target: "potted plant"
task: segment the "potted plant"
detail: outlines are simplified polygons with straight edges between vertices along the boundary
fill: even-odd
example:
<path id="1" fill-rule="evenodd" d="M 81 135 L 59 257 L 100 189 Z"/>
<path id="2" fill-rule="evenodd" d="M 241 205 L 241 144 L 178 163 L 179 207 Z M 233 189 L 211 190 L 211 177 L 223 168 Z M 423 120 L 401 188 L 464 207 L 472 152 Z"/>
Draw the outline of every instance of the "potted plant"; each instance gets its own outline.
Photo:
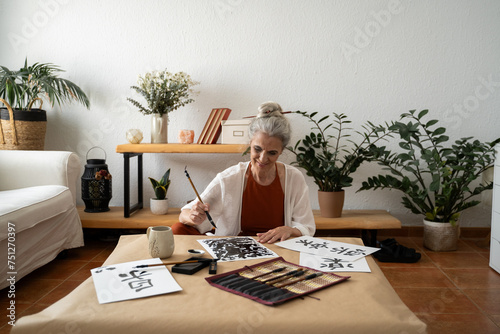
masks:
<path id="1" fill-rule="evenodd" d="M 60 105 L 75 100 L 81 103 L 88 108 L 90 104 L 87 96 L 80 88 L 69 80 L 58 77 L 58 73 L 63 72 L 58 66 L 47 63 L 35 63 L 29 66 L 26 58 L 24 66 L 20 70 L 14 71 L 0 65 L 0 101 L 8 108 L 0 108 L 0 149 L 28 149 L 43 150 L 46 128 L 46 111 L 42 109 L 43 98 L 47 99 L 52 107 L 56 103 Z M 36 109 L 32 107 L 37 100 L 40 104 L 40 108 Z"/>
<path id="2" fill-rule="evenodd" d="M 146 115 L 151 115 L 151 143 L 168 143 L 168 113 L 194 101 L 194 99 L 190 98 L 190 94 L 194 93 L 192 87 L 199 83 L 192 80 L 190 76 L 183 72 L 173 74 L 165 70 L 163 71 L 155 71 L 146 73 L 144 76 L 139 76 L 137 86 L 131 86 L 136 92 L 143 96 L 147 103 L 146 107 L 134 99 L 128 98 L 126 99 L 139 109 L 139 111 Z"/>
<path id="3" fill-rule="evenodd" d="M 379 133 L 385 133 L 384 127 L 375 125 L 369 122 L 364 127 L 368 132 L 363 134 L 356 131 L 362 138 L 359 143 L 352 141 L 348 132 L 354 130 L 349 127 L 350 122 L 345 114 L 333 113 L 333 122 L 325 123 L 329 118 L 329 114 L 318 120 L 316 118 L 317 112 L 310 113 L 299 111 L 294 111 L 313 123 L 312 132 L 296 143 L 294 147 L 287 147 L 296 156 L 292 164 L 305 169 L 307 175 L 313 177 L 315 183 L 318 187 L 318 197 L 321 216 L 333 218 L 341 216 L 345 195 L 344 188 L 351 186 L 353 179 L 350 175 L 367 159 L 368 149 L 370 145 L 384 138 Z M 351 142 L 354 146 L 348 147 L 345 142 Z"/>
<path id="4" fill-rule="evenodd" d="M 418 113 L 413 110 L 408 113 L 403 113 L 400 120 L 391 124 L 387 130 L 399 134 L 399 146 L 403 152 L 392 152 L 384 147 L 372 146 L 370 159 L 382 165 L 390 174 L 369 177 L 367 181 L 363 182 L 360 190 L 386 188 L 399 190 L 403 193 L 402 202 L 412 213 L 422 215 L 424 219 L 424 246 L 432 250 L 441 251 L 456 250 L 459 233 L 459 226 L 458 222 L 461 212 L 480 203 L 480 201 L 472 198 L 487 189 L 492 189 L 492 182 L 481 184 L 474 181 L 480 177 L 483 172 L 494 164 L 494 145 L 499 142 L 500 138 L 490 143 L 483 143 L 470 137 L 457 140 L 452 145 L 444 145 L 450 139 L 445 134 L 446 128 L 437 126 L 438 120 L 423 120 L 429 110 L 424 110 Z"/>
<path id="5" fill-rule="evenodd" d="M 158 181 L 150 177 L 149 178 L 153 188 L 156 197 L 150 199 L 150 208 L 153 214 L 162 215 L 168 213 L 168 200 L 166 197 L 169 186 L 171 182 L 169 178 L 170 173 L 170 169 L 168 169 L 163 176 L 160 181 Z"/>

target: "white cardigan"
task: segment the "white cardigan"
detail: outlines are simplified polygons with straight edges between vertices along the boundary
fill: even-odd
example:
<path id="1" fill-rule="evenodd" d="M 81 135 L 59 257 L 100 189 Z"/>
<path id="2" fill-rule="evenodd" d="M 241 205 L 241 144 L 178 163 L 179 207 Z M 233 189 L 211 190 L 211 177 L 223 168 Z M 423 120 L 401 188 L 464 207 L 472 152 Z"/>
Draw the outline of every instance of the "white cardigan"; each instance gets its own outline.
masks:
<path id="1" fill-rule="evenodd" d="M 216 176 L 210 183 L 200 196 L 204 203 L 210 204 L 210 214 L 216 226 L 215 235 L 220 236 L 235 236 L 239 234 L 241 230 L 241 210 L 244 180 L 250 162 L 241 162 L 238 164 L 228 168 Z M 305 236 L 313 236 L 316 229 L 313 215 L 309 200 L 309 190 L 302 173 L 296 168 L 285 163 L 285 201 L 284 205 L 285 221 L 285 226 L 296 228 Z M 205 233 L 213 229 L 207 218 L 204 222 L 196 227 L 201 233 Z M 196 199 L 183 207 L 182 210 L 191 208 L 199 199 Z"/>

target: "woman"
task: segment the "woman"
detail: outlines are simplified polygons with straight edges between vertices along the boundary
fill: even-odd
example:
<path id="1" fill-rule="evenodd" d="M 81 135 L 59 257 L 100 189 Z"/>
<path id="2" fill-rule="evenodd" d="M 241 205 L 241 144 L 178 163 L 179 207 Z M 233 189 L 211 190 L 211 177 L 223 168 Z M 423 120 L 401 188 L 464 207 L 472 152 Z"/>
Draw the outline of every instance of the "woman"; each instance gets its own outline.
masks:
<path id="1" fill-rule="evenodd" d="M 216 225 L 215 235 L 223 236 L 244 235 L 257 235 L 257 240 L 262 243 L 272 243 L 303 235 L 315 235 L 315 224 L 309 200 L 309 192 L 303 174 L 296 168 L 277 161 L 290 139 L 291 132 L 288 120 L 283 116 L 281 107 L 277 103 L 269 102 L 259 106 L 259 114 L 254 118 L 249 127 L 251 154 L 250 162 L 242 162 L 219 173 L 200 196 L 205 204 L 195 200 L 182 208 L 178 223 L 173 225 L 174 234 L 201 234 L 209 231 L 213 228 L 207 219 L 205 211 L 209 211 Z"/>

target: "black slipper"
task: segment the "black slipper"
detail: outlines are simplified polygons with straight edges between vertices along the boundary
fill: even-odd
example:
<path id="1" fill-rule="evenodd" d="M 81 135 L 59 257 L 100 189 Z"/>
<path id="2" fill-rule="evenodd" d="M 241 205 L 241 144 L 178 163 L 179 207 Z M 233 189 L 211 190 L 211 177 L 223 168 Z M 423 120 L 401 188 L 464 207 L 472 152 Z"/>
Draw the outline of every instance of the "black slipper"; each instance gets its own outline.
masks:
<path id="1" fill-rule="evenodd" d="M 406 263 L 414 263 L 420 260 L 421 254 L 416 252 L 414 248 L 408 248 L 399 244 L 395 239 L 387 239 L 378 243 L 381 249 L 373 254 L 378 261 L 383 262 Z"/>

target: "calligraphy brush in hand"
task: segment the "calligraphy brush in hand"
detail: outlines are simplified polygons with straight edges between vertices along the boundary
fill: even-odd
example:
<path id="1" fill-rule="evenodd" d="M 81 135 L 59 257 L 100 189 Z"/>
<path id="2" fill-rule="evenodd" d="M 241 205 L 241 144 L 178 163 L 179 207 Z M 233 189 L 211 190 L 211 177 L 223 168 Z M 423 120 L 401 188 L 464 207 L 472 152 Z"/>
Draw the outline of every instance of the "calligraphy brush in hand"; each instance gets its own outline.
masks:
<path id="1" fill-rule="evenodd" d="M 192 187 L 195 192 L 200 203 L 204 204 L 192 181 L 187 171 L 187 166 L 185 166 L 185 171 L 184 171 L 186 175 L 192 186 Z M 206 214 L 208 219 L 213 227 L 216 228 L 216 226 L 213 221 L 211 216 L 210 215 L 208 211 L 205 211 L 205 215 Z"/>

